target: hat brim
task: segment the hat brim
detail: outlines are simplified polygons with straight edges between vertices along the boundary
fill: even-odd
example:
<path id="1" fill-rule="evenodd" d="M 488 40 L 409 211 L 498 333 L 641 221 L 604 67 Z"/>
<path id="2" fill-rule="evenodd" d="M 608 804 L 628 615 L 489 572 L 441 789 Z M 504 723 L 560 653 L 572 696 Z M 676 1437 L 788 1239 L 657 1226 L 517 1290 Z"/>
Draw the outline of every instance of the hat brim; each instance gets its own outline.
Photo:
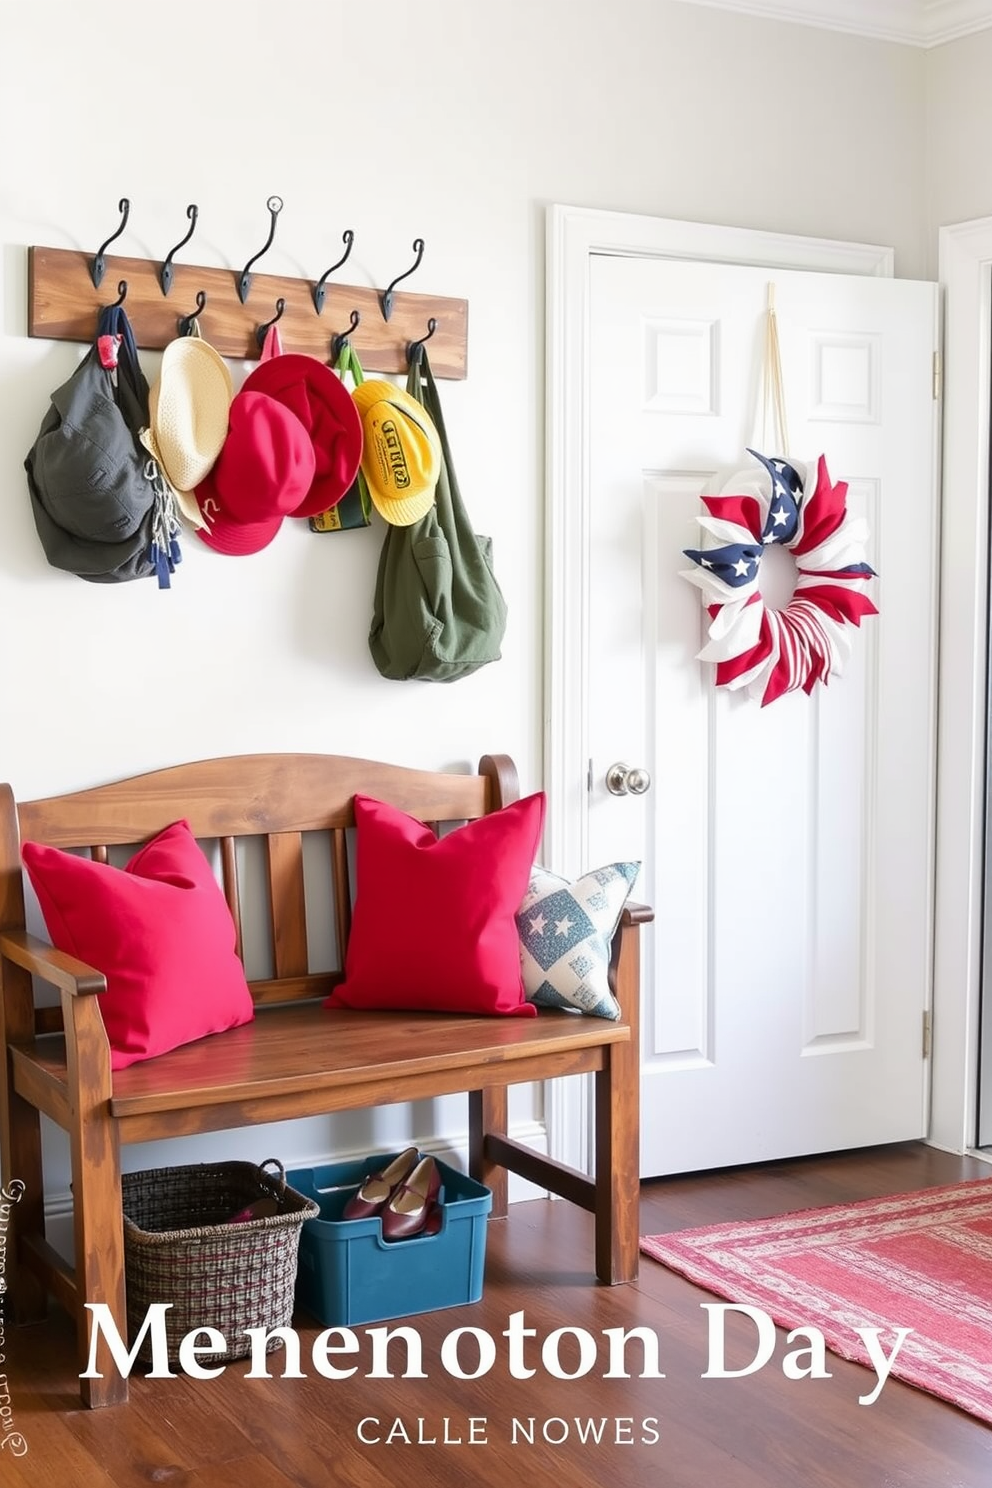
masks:
<path id="1" fill-rule="evenodd" d="M 156 461 L 162 479 L 167 483 L 182 516 L 189 524 L 198 529 L 203 528 L 206 524 L 193 492 L 179 490 L 169 478 L 152 428 L 146 428 L 139 433 L 140 441 Z"/>
<path id="2" fill-rule="evenodd" d="M 371 499 L 375 508 L 388 524 L 403 527 L 412 525 L 426 515 L 435 503 L 436 493 L 436 485 L 419 495 L 401 498 L 384 497 L 376 488 L 363 464 L 363 470 Z"/>
<path id="3" fill-rule="evenodd" d="M 317 515 L 334 507 L 344 498 L 353 483 L 361 461 L 356 461 L 351 476 L 342 488 L 343 476 L 340 472 L 323 478 L 316 477 L 305 499 L 290 515 L 294 518 L 306 518 Z"/>
<path id="4" fill-rule="evenodd" d="M 219 512 L 209 526 L 199 527 L 196 535 L 209 547 L 215 551 L 232 556 L 247 556 L 262 550 L 273 541 L 283 522 L 282 516 L 263 522 L 246 523 L 237 521 Z"/>
<path id="5" fill-rule="evenodd" d="M 247 556 L 262 550 L 274 540 L 284 520 L 284 514 L 278 513 L 272 516 L 252 521 L 242 521 L 228 511 L 217 489 L 215 478 L 216 472 L 212 472 L 197 488 L 194 499 L 197 503 L 200 520 L 197 535 L 206 545 L 215 551 L 233 556 Z"/>

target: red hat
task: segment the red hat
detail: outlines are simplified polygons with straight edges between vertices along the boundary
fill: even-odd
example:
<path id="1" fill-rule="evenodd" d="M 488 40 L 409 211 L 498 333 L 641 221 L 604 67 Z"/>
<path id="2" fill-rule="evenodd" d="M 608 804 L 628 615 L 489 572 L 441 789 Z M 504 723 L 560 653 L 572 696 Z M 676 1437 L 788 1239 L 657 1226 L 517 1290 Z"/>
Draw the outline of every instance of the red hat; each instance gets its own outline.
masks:
<path id="1" fill-rule="evenodd" d="M 240 392 L 231 403 L 227 437 L 212 471 L 194 490 L 200 510 L 208 526 L 197 535 L 214 550 L 233 555 L 248 555 L 269 545 L 287 515 L 294 515 L 312 484 L 315 467 L 314 448 L 306 428 L 282 403 L 259 392 Z"/>
<path id="2" fill-rule="evenodd" d="M 330 367 L 311 355 L 286 353 L 261 361 L 244 382 L 241 392 L 261 393 L 276 400 L 296 415 L 309 434 L 315 455 L 315 472 L 311 486 L 292 515 L 296 517 L 314 516 L 336 505 L 351 487 L 359 468 L 363 440 L 361 420 L 350 393 Z"/>

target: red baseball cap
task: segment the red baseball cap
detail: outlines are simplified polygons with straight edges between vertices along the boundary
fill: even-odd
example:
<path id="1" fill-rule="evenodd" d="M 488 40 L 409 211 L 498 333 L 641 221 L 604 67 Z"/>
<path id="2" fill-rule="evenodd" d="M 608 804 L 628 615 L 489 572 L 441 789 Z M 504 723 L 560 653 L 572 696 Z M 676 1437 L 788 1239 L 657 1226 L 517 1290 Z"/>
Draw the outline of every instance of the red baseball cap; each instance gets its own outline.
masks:
<path id="1" fill-rule="evenodd" d="M 209 475 L 194 489 L 200 512 L 208 525 L 196 534 L 209 546 L 228 555 L 247 555 L 261 550 L 273 540 L 286 515 L 295 515 L 311 486 L 315 469 L 315 454 L 309 433 L 297 417 L 279 401 L 259 392 L 242 390 L 231 403 L 227 438 Z"/>
<path id="2" fill-rule="evenodd" d="M 314 516 L 336 505 L 349 490 L 358 471 L 362 453 L 363 437 L 361 420 L 350 393 L 333 370 L 315 357 L 298 353 L 284 353 L 261 361 L 245 380 L 241 392 L 261 393 L 277 401 L 292 412 L 308 432 L 315 456 L 315 470 L 311 485 L 291 515 L 298 517 Z"/>

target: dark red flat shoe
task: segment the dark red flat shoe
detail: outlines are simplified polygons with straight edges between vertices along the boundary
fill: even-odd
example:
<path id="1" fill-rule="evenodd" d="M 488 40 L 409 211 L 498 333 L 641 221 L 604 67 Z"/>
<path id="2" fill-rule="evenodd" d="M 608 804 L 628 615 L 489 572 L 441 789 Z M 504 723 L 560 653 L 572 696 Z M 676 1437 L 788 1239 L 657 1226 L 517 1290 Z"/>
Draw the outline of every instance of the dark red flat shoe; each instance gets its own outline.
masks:
<path id="1" fill-rule="evenodd" d="M 422 1232 L 433 1209 L 441 1186 L 440 1171 L 432 1157 L 425 1157 L 416 1166 L 406 1181 L 400 1184 L 381 1212 L 383 1238 L 388 1241 L 404 1239 Z"/>
<path id="2" fill-rule="evenodd" d="M 427 1214 L 422 1233 L 426 1236 L 435 1235 L 441 1231 L 443 1219 L 442 1206 L 435 1202 L 430 1207 Z"/>
<path id="3" fill-rule="evenodd" d="M 342 1213 L 343 1219 L 364 1219 L 381 1212 L 393 1193 L 415 1169 L 419 1159 L 419 1153 L 417 1147 L 409 1147 L 383 1169 L 372 1173 L 364 1179 L 360 1188 L 345 1204 Z"/>

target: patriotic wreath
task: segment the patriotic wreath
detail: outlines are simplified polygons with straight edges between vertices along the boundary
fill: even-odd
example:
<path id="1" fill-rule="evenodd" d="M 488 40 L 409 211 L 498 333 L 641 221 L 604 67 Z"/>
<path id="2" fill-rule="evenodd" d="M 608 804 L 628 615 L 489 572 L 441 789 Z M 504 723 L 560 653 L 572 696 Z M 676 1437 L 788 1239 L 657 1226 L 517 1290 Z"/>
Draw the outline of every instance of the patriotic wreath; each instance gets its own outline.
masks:
<path id="1" fill-rule="evenodd" d="M 846 513 L 847 482 L 832 483 L 823 454 L 817 460 L 813 482 L 812 467 L 778 458 L 770 459 L 748 448 L 763 469 L 736 472 L 717 494 L 701 497 L 707 513 L 697 519 L 713 545 L 701 550 L 683 550 L 697 567 L 681 574 L 699 588 L 710 618 L 707 642 L 697 659 L 715 662 L 715 685 L 744 690 L 765 705 L 798 688 L 809 695 L 817 684 L 840 674 L 851 650 L 850 625 L 859 626 L 862 616 L 878 613 L 865 591 L 875 572 L 865 560 L 868 523 Z M 795 557 L 797 576 L 793 596 L 782 610 L 768 609 L 758 588 L 763 547 L 779 543 Z"/>

